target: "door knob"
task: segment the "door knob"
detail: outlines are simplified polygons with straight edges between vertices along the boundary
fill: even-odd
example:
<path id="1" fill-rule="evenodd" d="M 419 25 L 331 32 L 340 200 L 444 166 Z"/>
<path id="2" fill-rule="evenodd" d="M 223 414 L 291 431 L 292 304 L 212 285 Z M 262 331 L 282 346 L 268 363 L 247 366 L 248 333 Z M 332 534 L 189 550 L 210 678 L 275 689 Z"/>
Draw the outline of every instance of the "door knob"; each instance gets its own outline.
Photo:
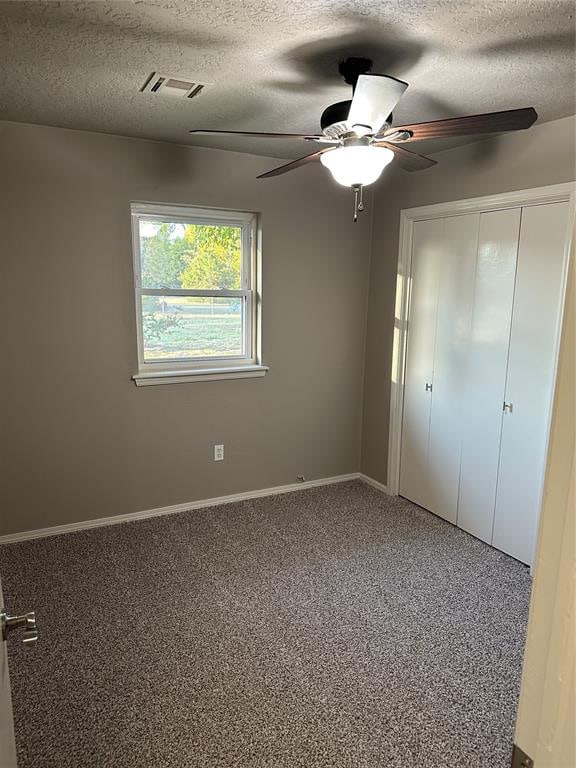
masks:
<path id="1" fill-rule="evenodd" d="M 505 401 L 503 405 L 503 409 L 504 413 L 512 413 L 513 411 L 513 405 L 511 402 L 507 402 Z"/>
<path id="2" fill-rule="evenodd" d="M 428 391 L 431 392 L 432 390 L 432 383 L 426 383 L 425 386 L 425 391 L 428 392 Z"/>
<path id="3" fill-rule="evenodd" d="M 2 640 L 7 640 L 9 633 L 14 630 L 20 628 L 24 629 L 22 640 L 25 645 L 30 646 L 35 644 L 38 638 L 38 634 L 36 622 L 35 612 L 31 612 L 18 616 L 10 616 L 4 611 L 0 613 L 0 620 L 2 632 Z"/>

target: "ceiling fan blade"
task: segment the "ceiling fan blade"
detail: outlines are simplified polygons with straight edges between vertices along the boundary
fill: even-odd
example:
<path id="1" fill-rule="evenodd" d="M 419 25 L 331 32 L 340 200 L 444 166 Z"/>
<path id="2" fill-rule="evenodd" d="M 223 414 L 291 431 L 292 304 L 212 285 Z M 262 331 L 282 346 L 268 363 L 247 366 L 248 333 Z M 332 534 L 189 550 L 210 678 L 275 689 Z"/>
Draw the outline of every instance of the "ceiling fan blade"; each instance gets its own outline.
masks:
<path id="1" fill-rule="evenodd" d="M 500 132 L 520 130 L 529 128 L 536 120 L 538 116 L 533 107 L 468 116 L 452 118 L 423 123 L 395 126 L 390 132 L 407 131 L 412 134 L 406 141 L 418 141 L 428 139 L 445 138 L 486 133 Z"/>
<path id="2" fill-rule="evenodd" d="M 407 83 L 389 76 L 381 75 L 359 75 L 347 120 L 348 124 L 351 128 L 355 125 L 368 126 L 371 133 L 376 133 L 385 123 L 408 86 Z"/>
<path id="3" fill-rule="evenodd" d="M 384 141 L 372 143 L 372 146 L 385 147 L 393 151 L 400 166 L 406 170 L 413 171 L 423 170 L 433 166 L 438 162 L 430 158 L 416 153 L 415 153 L 395 144 Z"/>
<path id="4" fill-rule="evenodd" d="M 221 130 L 203 129 L 193 129 L 188 132 L 192 134 L 199 134 L 209 136 L 240 136 L 264 138 L 275 138 L 284 139 L 295 138 L 313 141 L 324 141 L 331 142 L 333 139 L 318 135 L 313 135 L 294 133 L 251 132 Z"/>
<path id="5" fill-rule="evenodd" d="M 325 152 L 332 151 L 328 148 L 303 157 L 280 166 L 272 170 L 258 176 L 257 179 L 261 179 L 283 174 L 308 163 L 317 160 Z"/>

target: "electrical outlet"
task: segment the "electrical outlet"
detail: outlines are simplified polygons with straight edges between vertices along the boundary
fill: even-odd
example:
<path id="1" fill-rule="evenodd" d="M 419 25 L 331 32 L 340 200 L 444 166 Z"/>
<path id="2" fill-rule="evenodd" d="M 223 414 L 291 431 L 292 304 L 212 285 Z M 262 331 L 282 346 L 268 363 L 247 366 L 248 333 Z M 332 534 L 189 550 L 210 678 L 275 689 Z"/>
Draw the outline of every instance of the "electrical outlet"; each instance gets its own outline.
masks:
<path id="1" fill-rule="evenodd" d="M 223 461 L 224 459 L 224 447 L 223 443 L 218 445 L 214 445 L 214 461 Z"/>

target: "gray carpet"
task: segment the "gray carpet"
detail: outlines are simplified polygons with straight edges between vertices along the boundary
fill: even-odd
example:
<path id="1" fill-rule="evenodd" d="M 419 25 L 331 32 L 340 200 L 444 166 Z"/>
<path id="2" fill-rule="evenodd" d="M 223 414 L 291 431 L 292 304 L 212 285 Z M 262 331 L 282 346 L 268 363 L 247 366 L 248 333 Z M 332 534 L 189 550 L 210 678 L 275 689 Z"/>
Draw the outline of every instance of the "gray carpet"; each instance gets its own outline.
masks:
<path id="1" fill-rule="evenodd" d="M 11 642 L 11 668 L 20 768 L 213 768 L 224 766 L 259 768 L 458 768 L 505 768 L 509 766 L 531 581 L 526 567 L 406 501 L 388 497 L 355 481 L 343 484 L 1 547 L 0 559 L 6 602 L 12 611 L 37 610 L 41 639 L 33 651 Z"/>

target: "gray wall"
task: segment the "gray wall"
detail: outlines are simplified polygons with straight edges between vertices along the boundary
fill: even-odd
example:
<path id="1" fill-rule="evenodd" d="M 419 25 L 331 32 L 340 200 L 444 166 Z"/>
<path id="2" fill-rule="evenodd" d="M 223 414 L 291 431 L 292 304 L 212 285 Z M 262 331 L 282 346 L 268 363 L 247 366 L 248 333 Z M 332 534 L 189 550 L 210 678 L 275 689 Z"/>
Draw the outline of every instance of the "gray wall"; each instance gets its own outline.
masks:
<path id="1" fill-rule="evenodd" d="M 273 159 L 45 127 L 0 123 L 1 212 L 0 247 L 0 314 L 2 433 L 0 534 L 130 512 L 293 482 L 299 473 L 310 480 L 359 470 L 386 483 L 391 351 L 399 213 L 402 208 L 572 180 L 574 176 L 574 118 L 566 118 L 528 131 L 440 153 L 438 167 L 415 175 L 389 169 L 376 189 L 372 223 L 369 210 L 356 226 L 351 221 L 351 193 L 331 183 L 322 167 L 309 167 L 278 179 L 256 182 L 254 176 L 278 162 Z M 136 388 L 130 379 L 137 367 L 129 210 L 131 199 L 254 210 L 262 213 L 264 244 L 264 360 L 271 370 L 263 379 L 208 382 Z M 226 447 L 226 461 L 214 464 L 211 446 L 222 441 Z"/>
<path id="2" fill-rule="evenodd" d="M 398 242 L 400 209 L 570 181 L 575 179 L 575 120 L 571 117 L 534 127 L 528 131 L 507 135 L 436 154 L 438 165 L 426 171 L 410 174 L 396 171 L 384 176 L 375 192 L 366 353 L 363 426 L 362 471 L 382 483 L 387 481 L 390 382 Z"/>
<path id="3" fill-rule="evenodd" d="M 293 482 L 300 473 L 311 479 L 358 471 L 360 462 L 361 416 L 370 224 L 370 211 L 354 226 L 351 193 L 331 183 L 322 167 L 304 168 L 282 178 L 256 182 L 255 175 L 281 162 L 274 159 L 44 127 L 0 123 L 1 212 L 0 309 L 2 433 L 0 534 L 130 512 Z M 271 371 L 263 378 L 136 388 L 131 379 L 137 366 L 129 201 L 157 201 L 261 211 L 263 227 L 263 356 Z M 212 461 L 213 443 L 225 443 L 226 459 L 222 464 Z"/>

